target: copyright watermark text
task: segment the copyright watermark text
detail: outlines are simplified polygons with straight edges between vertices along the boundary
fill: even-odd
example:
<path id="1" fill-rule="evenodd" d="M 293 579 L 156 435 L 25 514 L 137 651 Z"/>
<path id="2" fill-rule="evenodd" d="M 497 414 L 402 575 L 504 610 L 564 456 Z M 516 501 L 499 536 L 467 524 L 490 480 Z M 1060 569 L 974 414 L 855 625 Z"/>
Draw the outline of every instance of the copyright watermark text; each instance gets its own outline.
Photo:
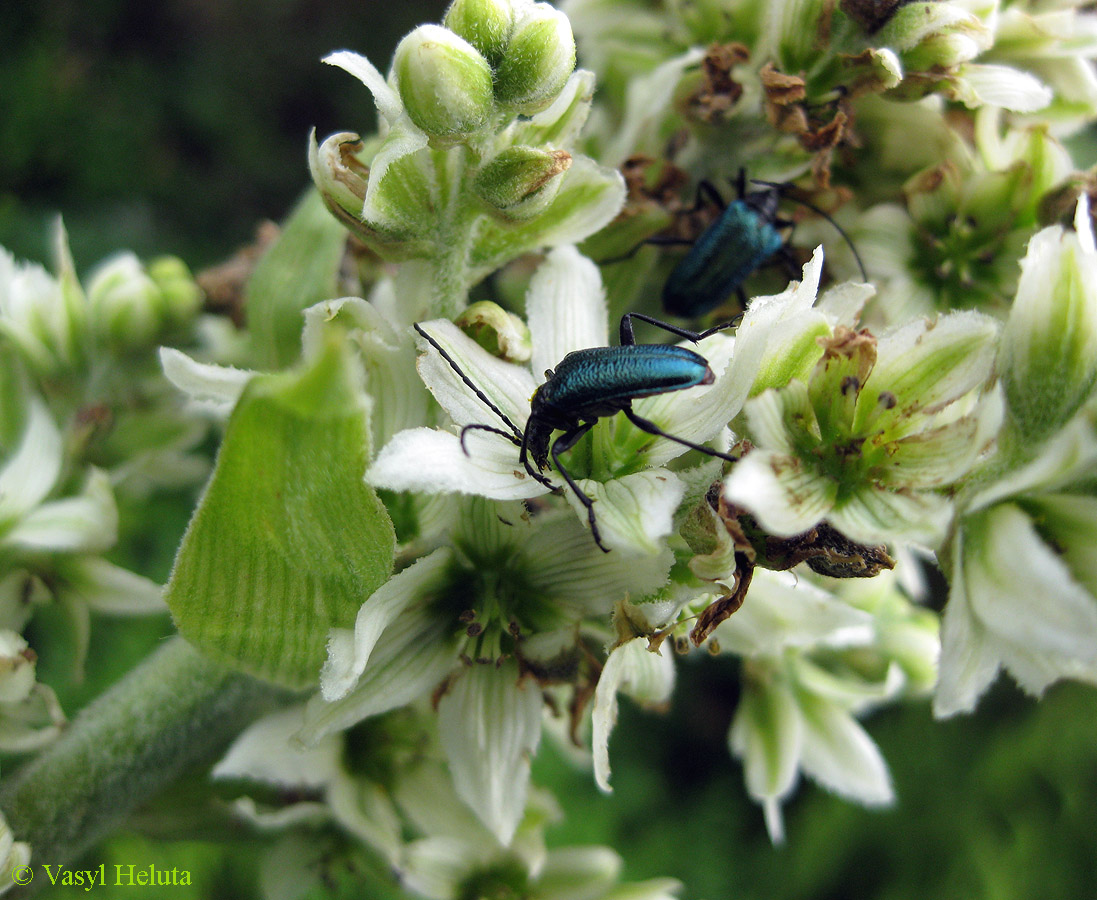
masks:
<path id="1" fill-rule="evenodd" d="M 188 870 L 175 867 L 167 868 L 150 864 L 143 866 L 132 864 L 116 864 L 109 867 L 104 863 L 95 868 L 83 870 L 70 868 L 61 864 L 22 865 L 14 867 L 11 872 L 12 881 L 19 886 L 29 885 L 35 878 L 36 870 L 40 870 L 40 876 L 48 880 L 49 884 L 73 887 L 82 887 L 86 891 L 103 887 L 160 886 L 165 887 L 191 885 L 191 875 Z"/>

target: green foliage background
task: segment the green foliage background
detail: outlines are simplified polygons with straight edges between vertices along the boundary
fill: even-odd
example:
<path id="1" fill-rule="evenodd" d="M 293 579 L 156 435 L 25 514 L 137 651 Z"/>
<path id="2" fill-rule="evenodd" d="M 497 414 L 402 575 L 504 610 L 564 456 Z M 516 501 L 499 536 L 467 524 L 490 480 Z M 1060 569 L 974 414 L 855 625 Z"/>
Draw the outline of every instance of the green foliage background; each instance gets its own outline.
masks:
<path id="1" fill-rule="evenodd" d="M 418 22 L 439 20 L 443 2 L 314 2 L 310 0 L 98 0 L 10 1 L 0 5 L 0 243 L 20 256 L 44 261 L 52 216 L 63 212 L 81 271 L 115 249 L 179 254 L 197 271 L 249 241 L 259 220 L 284 216 L 307 183 L 305 149 L 308 130 L 370 130 L 374 116 L 368 91 L 318 60 L 330 50 L 346 47 L 364 53 L 384 68 L 399 37 Z M 553 786 L 569 817 L 549 834 L 556 843 L 608 843 L 624 854 L 629 878 L 672 875 L 686 882 L 685 898 L 985 898 L 1049 900 L 1093 896 L 1097 868 L 1092 809 L 1097 799 L 1097 693 L 1072 685 L 1057 685 L 1039 705 L 1002 683 L 971 717 L 935 724 L 926 706 L 890 709 L 868 723 L 892 769 L 900 802 L 890 811 L 866 811 L 807 785 L 787 807 L 788 844 L 773 849 L 725 746 L 737 692 L 735 670 L 724 661 L 704 659 L 683 666 L 673 709 L 663 716 L 625 705 L 611 744 L 614 795 L 601 796 L 587 774 L 573 771 L 550 747 L 536 760 L 535 780 Z M 96 896 L 208 898 L 256 896 L 258 861 L 266 842 L 236 823 L 201 772 L 148 805 L 127 833 L 92 852 L 84 862 L 188 869 L 195 883 L 189 888 L 103 888 Z M 61 614 L 39 615 L 27 635 L 40 655 L 40 677 L 56 688 L 69 715 L 115 680 L 171 629 L 166 619 L 139 623 L 95 619 L 85 680 L 73 676 L 73 639 Z M 122 514 L 132 533 L 120 544 L 117 560 L 163 581 L 195 498 L 189 495 L 160 499 L 155 527 Z M 399 896 L 389 885 L 353 866 L 323 896 L 381 899 Z M 46 897 L 87 897 L 77 888 L 46 890 Z"/>

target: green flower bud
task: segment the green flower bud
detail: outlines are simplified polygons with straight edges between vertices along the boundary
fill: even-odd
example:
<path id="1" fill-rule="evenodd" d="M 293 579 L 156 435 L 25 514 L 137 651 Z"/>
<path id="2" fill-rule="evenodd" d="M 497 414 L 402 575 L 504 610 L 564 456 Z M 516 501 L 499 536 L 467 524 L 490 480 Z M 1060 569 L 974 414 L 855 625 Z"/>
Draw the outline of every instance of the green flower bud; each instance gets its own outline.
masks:
<path id="1" fill-rule="evenodd" d="M 572 156 L 565 150 L 552 151 L 522 146 L 507 148 L 484 166 L 475 177 L 474 189 L 481 198 L 508 217 L 516 219 L 528 219 L 543 211 L 554 199 L 559 189 L 562 174 L 571 166 Z"/>
<path id="2" fill-rule="evenodd" d="M 94 326 L 101 337 L 109 344 L 123 348 L 137 348 L 151 344 L 159 329 L 160 321 L 160 293 L 157 286 L 144 270 L 138 258 L 129 252 L 114 257 L 101 265 L 92 277 L 88 287 L 88 295 Z"/>
<path id="3" fill-rule="evenodd" d="M 148 266 L 148 274 L 160 291 L 161 312 L 165 324 L 170 328 L 175 328 L 189 324 L 202 306 L 202 292 L 184 262 L 176 257 L 165 256 L 152 261 Z"/>
<path id="4" fill-rule="evenodd" d="M 470 133 L 482 127 L 493 110 L 491 69 L 487 61 L 475 47 L 451 31 L 438 25 L 424 25 L 415 29 L 401 41 L 396 50 L 393 67 L 401 98 L 412 121 L 427 134 L 434 136 L 457 136 Z"/>
<path id="5" fill-rule="evenodd" d="M 530 114 L 548 106 L 564 86 L 575 67 L 575 44 L 570 22 L 565 14 L 544 3 L 537 3 L 524 10 L 516 25 L 505 54 L 496 70 L 495 97 L 501 103 L 516 108 L 523 114 Z"/>
<path id="6" fill-rule="evenodd" d="M 491 354 L 510 362 L 527 362 L 532 356 L 532 342 L 529 329 L 520 318 L 489 301 L 479 301 L 466 308 L 455 320 L 455 324 L 465 333 Z"/>
<path id="7" fill-rule="evenodd" d="M 479 50 L 493 67 L 498 65 L 505 52 L 513 24 L 513 10 L 510 0 L 454 0 L 445 15 L 444 22 L 445 26 Z"/>

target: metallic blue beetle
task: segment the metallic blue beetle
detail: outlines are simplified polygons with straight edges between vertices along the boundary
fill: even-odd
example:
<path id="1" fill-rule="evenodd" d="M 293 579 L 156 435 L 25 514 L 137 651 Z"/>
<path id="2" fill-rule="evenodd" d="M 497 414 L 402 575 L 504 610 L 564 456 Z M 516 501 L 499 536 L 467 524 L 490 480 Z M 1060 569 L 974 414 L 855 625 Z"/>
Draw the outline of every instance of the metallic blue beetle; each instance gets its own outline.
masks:
<path id="1" fill-rule="evenodd" d="M 763 189 L 747 192 L 745 170 L 740 169 L 736 182 L 737 199 L 727 204 L 709 181 L 699 182 L 694 212 L 701 208 L 704 198 L 719 210 L 719 215 L 695 240 L 673 237 L 654 236 L 643 242 L 662 245 L 688 245 L 691 249 L 677 264 L 667 279 L 662 292 L 663 307 L 668 313 L 685 318 L 698 318 L 719 306 L 735 293 L 744 309 L 748 300 L 742 286 L 752 273 L 774 261 L 783 263 L 791 279 L 796 277 L 799 266 L 780 230 L 794 227 L 794 222 L 779 217 L 779 205 L 792 185 L 761 181 L 752 181 Z M 789 198 L 828 220 L 845 240 L 860 267 L 862 278 L 868 280 L 859 254 L 847 235 L 830 216 L 812 204 L 797 198 Z M 625 256 L 605 261 L 614 262 L 630 257 L 642 244 Z"/>
<path id="2" fill-rule="evenodd" d="M 519 460 L 527 472 L 540 483 L 554 490 L 558 489 L 544 474 L 550 460 L 586 510 L 595 544 L 608 553 L 598 531 L 593 499 L 586 495 L 560 461 L 560 455 L 574 446 L 600 419 L 622 412 L 637 428 L 709 455 L 734 462 L 736 458 L 663 431 L 659 426 L 632 411 L 632 400 L 714 382 L 714 376 L 705 358 L 688 349 L 670 345 L 636 344 L 631 319 L 639 319 L 695 342 L 733 324 L 725 323 L 700 333 L 682 329 L 635 312 L 623 315 L 620 326 L 620 346 L 583 349 L 567 354 L 534 393 L 525 429 L 519 429 L 462 371 L 441 346 L 416 323 L 415 330 L 426 339 L 473 392 L 510 428 L 509 432 L 488 424 L 466 424 L 461 431 L 462 446 L 468 430 L 486 430 L 503 436 L 520 448 Z M 555 431 L 563 432 L 554 442 L 551 437 Z"/>

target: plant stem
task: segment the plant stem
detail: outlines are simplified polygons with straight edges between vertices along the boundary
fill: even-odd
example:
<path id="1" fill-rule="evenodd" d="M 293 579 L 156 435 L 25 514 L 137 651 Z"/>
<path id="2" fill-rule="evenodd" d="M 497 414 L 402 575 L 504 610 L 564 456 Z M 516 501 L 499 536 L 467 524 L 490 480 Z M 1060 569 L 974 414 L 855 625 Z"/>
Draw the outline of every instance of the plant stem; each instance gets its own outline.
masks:
<path id="1" fill-rule="evenodd" d="M 180 637 L 169 640 L 109 690 L 82 710 L 62 737 L 0 785 L 0 805 L 17 840 L 30 842 L 33 864 L 69 864 L 125 820 L 127 815 L 191 766 L 212 763 L 236 735 L 259 716 L 285 700 L 286 691 L 234 671 L 201 655 Z M 16 888 L 9 897 L 29 897 L 49 879 L 40 878 L 26 888 Z"/>

